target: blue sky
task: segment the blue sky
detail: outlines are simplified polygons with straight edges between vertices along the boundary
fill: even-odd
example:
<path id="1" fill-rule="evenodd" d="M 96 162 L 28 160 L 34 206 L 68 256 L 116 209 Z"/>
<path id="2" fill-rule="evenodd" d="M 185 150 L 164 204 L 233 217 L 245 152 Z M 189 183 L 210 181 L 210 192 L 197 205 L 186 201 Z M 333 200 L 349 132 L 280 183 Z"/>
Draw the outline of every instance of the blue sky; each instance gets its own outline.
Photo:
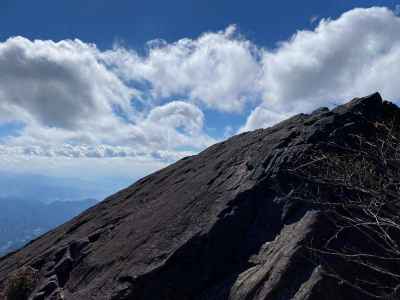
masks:
<path id="1" fill-rule="evenodd" d="M 399 77 L 400 45 L 400 7 L 397 1 L 290 1 L 106 1 L 29 1 L 0 1 L 0 170 L 22 176 L 37 174 L 57 178 L 81 179 L 86 182 L 112 182 L 110 192 L 186 155 L 192 155 L 212 144 L 239 132 L 269 126 L 295 113 L 310 111 L 320 106 L 331 106 L 379 90 L 387 99 L 397 101 L 400 90 L 394 79 Z M 71 189 L 80 189 L 79 180 L 68 180 L 74 183 Z"/>
<path id="2" fill-rule="evenodd" d="M 36 1 L 4 0 L 0 2 L 0 39 L 4 40 L 11 36 L 21 35 L 33 39 L 50 39 L 57 40 L 75 38 L 94 43 L 101 48 L 108 48 L 117 40 L 121 40 L 129 46 L 140 50 L 147 41 L 160 38 L 172 42 L 185 37 L 194 38 L 207 31 L 217 31 L 225 28 L 231 24 L 238 24 L 242 32 L 250 39 L 263 46 L 273 47 L 277 41 L 288 39 L 297 30 L 311 27 L 310 22 L 311 17 L 337 18 L 344 12 L 356 7 L 386 6 L 393 9 L 399 1 L 337 0 L 331 0 L 323 1 L 311 0 L 306 3 L 299 1 L 266 1 L 260 0 L 244 1 L 214 0 L 192 1 L 179 0 L 163 1 L 158 0 L 138 1 L 121 0 L 117 2 L 106 0 L 85 0 L 56 1 L 46 0 Z"/>

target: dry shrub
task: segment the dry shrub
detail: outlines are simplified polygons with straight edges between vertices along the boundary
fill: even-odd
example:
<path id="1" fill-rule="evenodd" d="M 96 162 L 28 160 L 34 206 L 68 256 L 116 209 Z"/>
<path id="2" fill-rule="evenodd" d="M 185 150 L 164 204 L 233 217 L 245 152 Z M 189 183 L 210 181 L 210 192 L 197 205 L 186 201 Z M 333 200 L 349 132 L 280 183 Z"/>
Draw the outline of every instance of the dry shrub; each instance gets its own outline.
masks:
<path id="1" fill-rule="evenodd" d="M 34 289 L 38 279 L 37 271 L 32 268 L 28 267 L 24 267 L 20 269 L 8 279 L 6 286 L 6 300 L 27 300 Z"/>
<path id="2" fill-rule="evenodd" d="M 295 168 L 287 170 L 289 174 L 297 179 L 298 184 L 290 194 L 290 198 L 310 203 L 324 213 L 334 229 L 322 244 L 317 247 L 310 245 L 310 250 L 324 268 L 325 274 L 358 291 L 370 299 L 400 299 L 400 156 L 400 137 L 398 125 L 390 124 L 374 124 L 376 131 L 372 136 L 348 135 L 342 141 L 321 143 L 310 151 Z"/>

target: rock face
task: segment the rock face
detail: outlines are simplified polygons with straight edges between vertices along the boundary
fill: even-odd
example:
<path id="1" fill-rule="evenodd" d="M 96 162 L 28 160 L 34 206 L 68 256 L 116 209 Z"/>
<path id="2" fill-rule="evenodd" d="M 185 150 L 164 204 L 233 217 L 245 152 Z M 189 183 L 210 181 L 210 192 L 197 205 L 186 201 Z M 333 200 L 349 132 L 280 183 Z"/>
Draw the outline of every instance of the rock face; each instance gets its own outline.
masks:
<path id="1" fill-rule="evenodd" d="M 317 207 L 290 200 L 288 196 L 297 182 L 283 171 L 296 168 L 306 163 L 307 153 L 330 142 L 342 145 L 349 134 L 369 135 L 374 127 L 369 125 L 400 112 L 393 104 L 383 101 L 378 93 L 364 98 L 358 98 L 331 111 L 324 108 L 309 114 L 297 115 L 273 127 L 241 134 L 221 143 L 212 146 L 196 156 L 187 157 L 168 167 L 142 179 L 133 185 L 119 192 L 72 220 L 32 242 L 22 249 L 0 259 L 0 279 L 3 289 L 7 278 L 19 268 L 28 266 L 36 270 L 39 280 L 31 299 L 64 299 L 68 300 L 97 299 L 123 300 L 128 299 L 148 300 L 225 299 L 237 300 L 280 299 L 312 300 L 369 299 L 366 296 L 330 277 L 324 276 L 323 266 L 314 260 L 306 245 L 320 243 L 330 236 L 329 223 Z"/>

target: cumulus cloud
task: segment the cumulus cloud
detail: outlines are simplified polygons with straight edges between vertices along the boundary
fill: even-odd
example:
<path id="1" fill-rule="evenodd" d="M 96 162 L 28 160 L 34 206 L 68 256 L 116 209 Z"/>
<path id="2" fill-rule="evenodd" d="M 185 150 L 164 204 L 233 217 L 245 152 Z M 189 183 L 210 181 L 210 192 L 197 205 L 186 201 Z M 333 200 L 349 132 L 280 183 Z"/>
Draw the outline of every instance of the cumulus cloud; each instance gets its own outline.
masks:
<path id="1" fill-rule="evenodd" d="M 252 107 L 252 112 L 240 131 L 269 126 L 295 113 L 310 111 L 320 106 L 331 106 L 347 100 L 352 97 L 365 95 L 378 90 L 388 99 L 396 99 L 400 93 L 399 87 L 392 79 L 398 77 L 400 51 L 398 35 L 400 31 L 400 19 L 395 11 L 382 7 L 373 7 L 365 9 L 358 8 L 348 11 L 335 20 L 322 18 L 313 30 L 299 30 L 289 40 L 278 43 L 276 47 L 267 49 L 254 44 L 238 33 L 236 26 L 230 26 L 224 31 L 203 34 L 198 39 L 183 39 L 171 44 L 158 40 L 150 43 L 147 55 L 141 56 L 130 50 L 119 48 L 103 53 L 103 60 L 126 80 L 144 82 L 149 88 L 156 103 L 172 96 L 183 95 L 190 101 L 204 107 L 229 113 L 236 112 L 241 114 L 246 106 Z"/>
<path id="2" fill-rule="evenodd" d="M 147 56 L 142 57 L 134 52 L 122 48 L 118 48 L 103 54 L 103 59 L 127 80 L 144 82 L 148 83 L 154 98 L 160 100 L 173 96 L 185 95 L 190 100 L 203 106 L 225 112 L 241 112 L 246 105 L 254 100 L 259 92 L 256 83 L 261 71 L 259 63 L 259 49 L 253 44 L 239 35 L 235 26 L 231 25 L 224 31 L 205 33 L 195 40 L 186 38 L 170 44 L 162 41 L 150 42 Z"/>
<path id="3" fill-rule="evenodd" d="M 244 132 L 253 130 L 259 128 L 266 128 L 272 126 L 277 123 L 289 117 L 290 113 L 272 111 L 271 107 L 267 107 L 266 105 L 260 105 L 253 110 L 248 117 L 245 124 L 239 129 L 239 132 Z"/>
<path id="4" fill-rule="evenodd" d="M 151 102 L 145 103 L 147 112 L 143 113 L 135 111 L 131 104 L 140 93 L 125 81 L 120 75 L 105 64 L 102 58 L 104 54 L 93 45 L 84 43 L 78 40 L 67 40 L 58 42 L 37 40 L 33 41 L 20 37 L 11 38 L 0 44 L 0 124 L 14 121 L 23 122 L 19 134 L 3 137 L 0 147 L 0 155 L 19 157 L 23 156 L 64 157 L 70 158 L 85 157 L 149 157 L 164 161 L 172 161 L 189 153 L 177 148 L 187 148 L 197 151 L 214 142 L 212 138 L 208 137 L 203 131 L 204 114 L 195 104 L 182 101 L 172 101 L 154 107 Z"/>
<path id="5" fill-rule="evenodd" d="M 173 101 L 169 103 L 155 108 L 149 113 L 146 121 L 151 123 L 155 123 L 160 126 L 164 126 L 176 128 L 181 128 L 182 132 L 186 133 L 190 135 L 196 134 L 201 131 L 203 127 L 204 117 L 203 113 L 199 108 L 194 105 L 180 101 Z"/>
<path id="6" fill-rule="evenodd" d="M 20 37 L 14 37 L 0 44 L 0 106 L 0 117 L 4 120 L 15 119 L 27 122 L 37 122 L 44 126 L 72 129 L 81 128 L 96 122 L 104 122 L 109 121 L 114 107 L 118 107 L 124 110 L 130 110 L 130 101 L 135 91 L 128 87 L 114 74 L 106 69 L 96 58 L 98 51 L 94 45 L 86 44 L 78 40 L 67 40 L 59 42 L 37 40 L 33 41 Z"/>
<path id="7" fill-rule="evenodd" d="M 138 132 L 142 132 L 143 138 L 149 146 L 153 149 L 157 146 L 161 149 L 174 149 L 186 147 L 192 147 L 192 149 L 202 149 L 216 141 L 203 133 L 203 128 L 204 116 L 202 111 L 195 105 L 181 101 L 173 101 L 166 104 L 153 108 L 149 113 L 146 118 L 133 128 Z"/>
<path id="8" fill-rule="evenodd" d="M 248 40 L 233 25 L 219 32 L 207 32 L 194 39 L 185 38 L 172 43 L 159 40 L 150 41 L 144 54 L 116 45 L 113 49 L 102 51 L 94 45 L 77 40 L 52 41 L 32 40 L 21 37 L 10 38 L 0 44 L 0 124 L 16 121 L 23 124 L 14 134 L 0 138 L 0 157 L 6 161 L 20 158 L 33 160 L 36 156 L 42 159 L 86 160 L 119 159 L 164 163 L 195 153 L 221 138 L 234 133 L 236 129 L 224 123 L 220 129 L 220 137 L 211 137 L 206 133 L 208 112 L 215 111 L 226 118 L 251 111 L 239 132 L 272 125 L 293 114 L 310 111 L 321 106 L 332 106 L 357 96 L 362 96 L 378 90 L 388 99 L 395 100 L 400 96 L 400 86 L 396 81 L 400 74 L 400 19 L 395 11 L 384 7 L 373 7 L 366 9 L 352 9 L 336 19 L 320 19 L 313 30 L 300 30 L 289 39 L 267 49 Z"/>
<path id="9" fill-rule="evenodd" d="M 16 156 L 20 155 L 75 158 L 80 157 L 95 157 L 99 158 L 122 157 L 145 157 L 163 161 L 173 161 L 184 156 L 190 155 L 216 141 L 203 133 L 203 122 L 204 116 L 201 110 L 192 104 L 180 101 L 173 101 L 164 105 L 153 108 L 146 117 L 135 123 L 120 123 L 118 127 L 105 127 L 104 131 L 90 130 L 83 130 L 71 131 L 58 128 L 27 126 L 22 135 L 9 137 L 4 145 L 0 145 L 0 155 L 4 154 Z M 179 148 L 191 149 L 191 151 L 180 151 Z"/>
<path id="10" fill-rule="evenodd" d="M 345 13 L 336 20 L 322 19 L 317 27 L 312 31 L 307 30 L 299 31 L 289 40 L 282 43 L 273 51 L 264 51 L 262 62 L 263 74 L 261 81 L 264 102 L 261 108 L 254 110 L 248 121 L 247 129 L 262 127 L 270 117 L 269 111 L 264 117 L 260 117 L 260 110 L 271 109 L 276 112 L 281 112 L 282 115 L 308 111 L 320 106 L 328 106 L 334 103 L 340 103 L 353 97 L 365 95 L 378 90 L 389 99 L 396 100 L 400 94 L 400 88 L 395 79 L 399 77 L 400 51 L 400 18 L 390 9 L 382 7 L 373 7 L 366 9 L 354 9 Z"/>

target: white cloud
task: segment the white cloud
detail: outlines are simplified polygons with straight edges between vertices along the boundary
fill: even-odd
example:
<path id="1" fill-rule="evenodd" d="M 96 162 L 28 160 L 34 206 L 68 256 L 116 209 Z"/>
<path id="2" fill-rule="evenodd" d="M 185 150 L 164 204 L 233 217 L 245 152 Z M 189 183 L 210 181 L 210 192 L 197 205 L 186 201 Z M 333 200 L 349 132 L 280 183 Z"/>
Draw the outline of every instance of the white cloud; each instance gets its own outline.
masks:
<path id="1" fill-rule="evenodd" d="M 215 142 L 216 141 L 203 133 L 203 128 L 204 116 L 202 111 L 195 105 L 181 101 L 173 101 L 166 104 L 153 108 L 145 119 L 136 126 L 135 129 L 144 133 L 144 137 L 149 145 L 159 145 L 159 149 L 173 149 L 185 147 L 191 147 L 197 149 L 201 149 Z"/>
<path id="2" fill-rule="evenodd" d="M 105 127 L 103 131 L 90 130 L 90 128 L 85 131 L 71 131 L 58 128 L 27 126 L 22 135 L 8 138 L 3 146 L 0 143 L 0 155 L 29 156 L 62 157 L 134 157 L 140 159 L 141 157 L 164 161 L 173 161 L 179 158 L 190 154 L 211 144 L 216 141 L 203 133 L 203 122 L 204 116 L 201 110 L 192 104 L 179 101 L 173 101 L 164 105 L 153 108 L 146 117 L 134 124 L 121 122 L 117 128 Z M 191 151 L 180 150 L 180 148 L 191 149 Z"/>
<path id="3" fill-rule="evenodd" d="M 119 107 L 123 110 L 130 110 L 130 101 L 135 91 L 128 87 L 114 74 L 106 69 L 96 58 L 98 51 L 94 45 L 85 44 L 78 40 L 67 40 L 59 42 L 37 40 L 33 41 L 20 37 L 14 37 L 0 44 L 0 116 L 3 120 L 16 119 L 31 123 L 36 122 L 44 126 L 73 129 L 89 126 L 102 122 L 110 122 L 110 118 L 114 116 L 112 112 L 114 106 Z"/>
<path id="4" fill-rule="evenodd" d="M 344 14 L 336 20 L 325 19 L 312 31 L 299 31 L 289 40 L 283 43 L 273 51 L 265 51 L 263 57 L 264 74 L 261 83 L 264 93 L 264 108 L 270 107 L 275 110 L 287 113 L 293 113 L 309 111 L 320 106 L 326 106 L 333 102 L 342 102 L 354 97 L 365 95 L 378 90 L 386 97 L 390 99 L 396 99 L 400 94 L 400 87 L 394 79 L 400 77 L 400 18 L 387 8 L 374 7 L 367 9 L 354 9 Z M 248 122 L 253 123 L 251 129 L 262 125 L 263 121 L 251 122 L 257 116 L 251 115 Z M 253 114 L 258 114 L 260 110 L 255 110 Z"/>
<path id="5" fill-rule="evenodd" d="M 93 157 L 90 158 L 86 157 L 68 158 L 64 157 L 53 157 L 50 159 L 44 156 L 8 156 L 0 155 L 0 169 L 2 173 L 17 174 L 43 174 L 49 177 L 61 178 L 78 178 L 81 180 L 92 180 L 108 178 L 113 179 L 120 179 L 129 180 L 126 182 L 131 182 L 159 169 L 166 166 L 168 163 L 162 161 L 156 160 L 152 157 L 115 157 L 106 159 Z"/>
<path id="6" fill-rule="evenodd" d="M 190 100 L 206 107 L 226 112 L 241 112 L 248 103 L 254 101 L 259 91 L 256 85 L 261 69 L 259 63 L 259 50 L 250 42 L 241 37 L 237 32 L 236 27 L 232 25 L 224 31 L 205 33 L 197 39 L 183 39 L 171 44 L 158 40 L 149 44 L 148 56 L 140 57 L 137 53 L 121 48 L 117 48 L 103 54 L 104 61 L 113 68 L 127 80 L 138 81 L 143 81 L 149 84 L 155 100 L 183 94 Z"/>
<path id="7" fill-rule="evenodd" d="M 171 44 L 161 41 L 153 42 L 146 56 L 141 56 L 134 52 L 119 48 L 103 54 L 103 59 L 127 80 L 146 82 L 152 90 L 154 100 L 175 95 L 185 95 L 189 100 L 212 109 L 228 112 L 242 112 L 245 106 L 252 105 L 254 110 L 241 130 L 247 130 L 268 126 L 294 113 L 310 111 L 320 106 L 327 106 L 345 101 L 353 97 L 365 95 L 378 90 L 388 99 L 396 99 L 400 93 L 400 86 L 394 83 L 393 78 L 398 78 L 398 63 L 400 56 L 400 18 L 396 16 L 395 12 L 385 7 L 374 7 L 366 9 L 352 9 L 335 20 L 321 19 L 315 29 L 298 31 L 288 41 L 280 42 L 275 49 L 265 49 L 254 44 L 238 34 L 234 26 L 229 27 L 224 31 L 204 34 L 197 39 L 183 39 Z"/>
<path id="8" fill-rule="evenodd" d="M 283 112 L 277 112 L 270 109 L 272 108 L 260 105 L 252 111 L 247 119 L 245 124 L 239 130 L 239 132 L 244 132 L 253 130 L 259 128 L 266 128 L 271 126 L 289 117 L 290 114 Z"/>
<path id="9" fill-rule="evenodd" d="M 140 160 L 142 158 L 164 161 L 173 161 L 187 154 L 182 148 L 198 151 L 215 141 L 203 132 L 203 122 L 204 116 L 201 110 L 193 104 L 181 101 L 173 101 L 159 106 L 153 107 L 151 102 L 145 104 L 147 108 L 143 114 L 135 111 L 131 104 L 139 93 L 113 70 L 105 64 L 101 56 L 104 54 L 93 45 L 84 43 L 78 40 L 67 40 L 59 42 L 37 40 L 33 41 L 20 37 L 14 37 L 0 44 L 0 124 L 12 121 L 22 122 L 25 126 L 18 135 L 5 137 L 0 145 L 0 155 L 18 157 L 65 157 L 69 158 L 86 157 L 128 157 Z"/>
<path id="10" fill-rule="evenodd" d="M 33 41 L 20 37 L 11 38 L 0 45 L 0 123 L 18 121 L 26 124 L 17 136 L 4 137 L 0 145 L 0 156 L 6 161 L 28 159 L 32 165 L 37 160 L 67 161 L 92 159 L 97 161 L 103 159 L 153 162 L 156 166 L 196 152 L 216 141 L 205 133 L 207 114 L 213 109 L 228 118 L 234 113 L 243 113 L 250 108 L 251 112 L 239 132 L 269 126 L 295 113 L 311 111 L 317 107 L 340 103 L 356 96 L 362 96 L 378 90 L 388 99 L 395 100 L 400 96 L 400 87 L 396 80 L 400 75 L 400 19 L 393 10 L 382 7 L 374 7 L 366 9 L 352 9 L 335 20 L 321 19 L 314 29 L 298 31 L 289 40 L 279 43 L 273 50 L 256 45 L 239 34 L 233 25 L 222 31 L 205 33 L 194 39 L 185 38 L 172 43 L 159 40 L 149 42 L 147 52 L 143 54 L 116 45 L 113 49 L 104 51 L 78 40 L 67 40 L 59 42 L 37 40 Z M 225 123 L 219 129 L 221 136 L 233 134 L 232 127 Z"/>
<path id="11" fill-rule="evenodd" d="M 176 128 L 181 128 L 183 132 L 191 135 L 199 133 L 203 129 L 204 116 L 202 112 L 199 108 L 194 105 L 187 103 L 179 101 L 173 101 L 169 103 L 162 106 L 159 106 L 151 110 L 146 120 L 151 123 L 156 123 L 160 126 L 164 127 L 164 126 Z"/>

